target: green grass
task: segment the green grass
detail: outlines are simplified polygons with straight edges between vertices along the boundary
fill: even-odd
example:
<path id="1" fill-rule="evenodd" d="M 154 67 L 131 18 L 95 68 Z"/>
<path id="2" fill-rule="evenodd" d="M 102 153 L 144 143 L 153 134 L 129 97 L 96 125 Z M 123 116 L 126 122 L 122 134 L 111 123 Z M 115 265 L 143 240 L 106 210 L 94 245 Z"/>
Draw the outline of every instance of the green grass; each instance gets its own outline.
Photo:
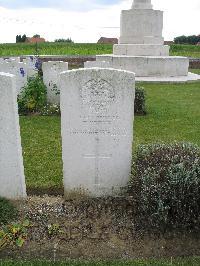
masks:
<path id="1" fill-rule="evenodd" d="M 98 44 L 77 44 L 55 43 L 40 43 L 42 44 L 38 44 L 38 50 L 40 55 L 90 55 L 103 54 L 112 53 L 112 45 Z M 25 55 L 29 55 L 36 54 L 36 45 L 34 44 L 20 43 L 16 44 L 0 44 L 0 56 L 10 56 Z"/>
<path id="2" fill-rule="evenodd" d="M 189 71 L 200 75 L 200 69 L 189 69 Z"/>
<path id="3" fill-rule="evenodd" d="M 31 116 L 27 117 L 21 117 L 20 120 L 21 125 L 22 147 L 23 145 L 25 171 L 26 181 L 29 187 L 47 187 L 62 186 L 62 170 L 61 147 L 60 124 L 60 117 L 53 116 L 47 117 L 42 117 Z"/>
<path id="4" fill-rule="evenodd" d="M 170 48 L 170 55 L 179 56 L 183 56 L 195 58 L 200 58 L 200 46 L 194 45 L 171 45 Z"/>
<path id="5" fill-rule="evenodd" d="M 164 260 L 148 260 L 126 261 L 118 261 L 110 262 L 112 261 L 105 262 L 101 261 L 97 262 L 92 262 L 74 261 L 62 262 L 52 263 L 48 261 L 40 261 L 24 262 L 0 261 L 0 265 L 9 266 L 13 265 L 14 266 L 43 266 L 55 265 L 56 266 L 199 266 L 200 264 L 200 258 L 186 258 L 182 259 Z"/>
<path id="6" fill-rule="evenodd" d="M 85 55 L 108 54 L 112 54 L 112 45 L 108 44 L 79 44 L 56 43 L 48 43 L 44 43 L 38 44 L 38 50 L 40 55 Z M 0 56 L 8 56 L 27 55 L 31 55 L 36 53 L 36 44 L 18 43 L 16 44 L 0 44 Z M 190 45 L 171 45 L 170 50 L 170 55 L 183 56 L 198 58 L 200 58 L 200 46 Z"/>
<path id="7" fill-rule="evenodd" d="M 147 96 L 147 116 L 139 116 L 135 117 L 134 130 L 134 149 L 139 144 L 158 142 L 188 141 L 200 145 L 200 110 L 199 106 L 200 100 L 200 82 L 184 84 L 154 84 L 148 83 L 139 85 L 145 88 Z M 25 175 L 28 187 L 39 187 L 46 188 L 54 186 L 58 187 L 62 187 L 62 171 L 61 148 L 60 123 L 60 118 L 52 116 L 48 117 L 30 116 L 32 117 L 20 117 L 22 143 L 24 154 Z"/>
<path id="8" fill-rule="evenodd" d="M 189 141 L 200 145 L 200 110 L 199 106 L 200 100 L 200 82 L 195 83 L 181 84 L 139 84 L 145 88 L 147 95 L 147 109 L 148 115 L 145 117 L 136 117 L 135 122 L 135 145 L 143 143 L 157 142 Z"/>

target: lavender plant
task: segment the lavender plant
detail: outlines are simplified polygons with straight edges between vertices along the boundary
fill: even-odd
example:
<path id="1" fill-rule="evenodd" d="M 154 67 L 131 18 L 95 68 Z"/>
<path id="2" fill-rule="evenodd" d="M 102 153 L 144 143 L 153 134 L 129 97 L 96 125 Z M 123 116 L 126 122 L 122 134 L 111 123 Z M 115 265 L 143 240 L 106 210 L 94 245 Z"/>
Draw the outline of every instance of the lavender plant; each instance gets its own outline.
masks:
<path id="1" fill-rule="evenodd" d="M 161 144 L 141 145 L 137 152 L 135 161 L 133 164 L 133 168 L 132 189 L 137 196 L 141 218 L 146 225 L 154 228 L 158 228 L 163 230 L 176 228 L 177 229 L 200 229 L 200 149 L 198 146 L 188 143 L 176 143 L 172 144 Z"/>

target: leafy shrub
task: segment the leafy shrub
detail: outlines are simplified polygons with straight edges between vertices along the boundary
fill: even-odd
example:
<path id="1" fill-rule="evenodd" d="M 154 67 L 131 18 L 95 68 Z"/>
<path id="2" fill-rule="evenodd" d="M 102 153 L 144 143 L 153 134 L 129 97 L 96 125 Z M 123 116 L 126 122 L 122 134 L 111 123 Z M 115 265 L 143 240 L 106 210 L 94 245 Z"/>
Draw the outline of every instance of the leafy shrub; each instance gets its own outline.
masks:
<path id="1" fill-rule="evenodd" d="M 27 239 L 28 235 L 28 228 L 30 225 L 28 220 L 23 221 L 25 222 L 19 223 L 14 223 L 4 226 L 0 231 L 0 250 L 4 248 L 9 245 L 17 246 L 18 247 L 22 247 Z"/>
<path id="2" fill-rule="evenodd" d="M 158 228 L 163 230 L 176 228 L 177 229 L 200 229 L 200 151 L 199 147 L 188 143 L 176 143 L 172 144 L 156 144 L 139 146 L 135 162 L 133 165 L 133 173 L 132 188 L 138 197 L 139 209 L 142 221 L 152 228 Z"/>
<path id="3" fill-rule="evenodd" d="M 11 221 L 12 221 L 17 218 L 18 214 L 18 211 L 17 210 L 9 200 L 2 198 L 0 198 L 0 224 L 6 224 Z"/>
<path id="4" fill-rule="evenodd" d="M 65 39 L 61 38 L 59 39 L 55 39 L 55 41 L 53 42 L 58 43 L 74 43 L 74 41 L 70 38 Z"/>
<path id="5" fill-rule="evenodd" d="M 145 92 L 143 88 L 136 87 L 135 92 L 135 103 L 134 108 L 135 114 L 141 115 L 145 115 L 146 114 L 145 99 Z"/>
<path id="6" fill-rule="evenodd" d="M 23 89 L 19 96 L 18 97 L 18 104 L 19 112 L 20 114 L 24 114 L 38 112 L 43 108 L 47 101 L 47 91 L 46 87 L 43 82 L 42 78 L 38 75 L 39 76 L 32 77 L 28 79 L 28 83 L 27 84 Z"/>
<path id="7" fill-rule="evenodd" d="M 179 36 L 175 38 L 174 39 L 174 43 L 177 44 L 187 44 L 196 45 L 199 41 L 200 43 L 200 36 L 198 35 L 185 36 L 183 35 L 184 36 Z"/>

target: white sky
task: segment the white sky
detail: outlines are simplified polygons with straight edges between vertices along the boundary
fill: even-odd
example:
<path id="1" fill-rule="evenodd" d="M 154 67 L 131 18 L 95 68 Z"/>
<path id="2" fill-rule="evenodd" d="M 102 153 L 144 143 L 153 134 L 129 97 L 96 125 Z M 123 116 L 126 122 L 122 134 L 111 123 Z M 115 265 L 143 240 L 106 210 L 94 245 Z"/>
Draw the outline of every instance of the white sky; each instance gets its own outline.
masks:
<path id="1" fill-rule="evenodd" d="M 107 5 L 103 4 L 93 9 L 84 11 L 74 9 L 71 11 L 67 9 L 39 8 L 35 8 L 17 9 L 11 6 L 9 9 L 2 6 L 0 1 L 0 43 L 15 42 L 15 36 L 18 34 L 25 34 L 28 36 L 32 36 L 37 33 L 49 41 L 53 41 L 57 38 L 66 38 L 70 37 L 76 42 L 96 42 L 101 36 L 110 37 L 119 37 L 120 13 L 121 9 L 130 9 L 133 0 L 124 0 L 120 1 L 115 1 L 119 4 Z M 163 35 L 166 40 L 172 40 L 174 37 L 182 35 L 195 35 L 200 34 L 200 0 L 152 0 L 155 9 L 164 10 L 164 26 Z M 76 5 L 81 0 L 73 0 Z"/>

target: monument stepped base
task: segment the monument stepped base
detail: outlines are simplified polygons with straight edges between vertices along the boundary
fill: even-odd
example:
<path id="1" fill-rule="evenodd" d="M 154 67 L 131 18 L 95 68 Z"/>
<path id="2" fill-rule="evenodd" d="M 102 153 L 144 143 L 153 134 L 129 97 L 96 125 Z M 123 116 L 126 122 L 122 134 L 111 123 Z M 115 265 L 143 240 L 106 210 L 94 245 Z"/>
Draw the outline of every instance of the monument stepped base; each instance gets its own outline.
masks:
<path id="1" fill-rule="evenodd" d="M 183 76 L 169 77 L 137 77 L 135 78 L 136 82 L 144 82 L 161 83 L 179 83 L 192 82 L 200 80 L 200 75 L 192 73 L 189 72 L 187 76 Z"/>
<path id="2" fill-rule="evenodd" d="M 140 44 L 117 44 L 113 46 L 113 54 L 116 55 L 136 56 L 153 56 L 151 55 L 158 56 L 169 56 L 169 46 L 165 45 L 158 45 Z"/>
<path id="3" fill-rule="evenodd" d="M 135 56 L 115 55 L 97 55 L 96 58 L 97 62 L 102 61 L 109 62 L 111 68 L 127 70 L 135 73 L 137 77 L 163 77 L 163 78 L 183 76 L 188 76 L 189 60 L 188 58 L 184 57 L 162 56 Z"/>

